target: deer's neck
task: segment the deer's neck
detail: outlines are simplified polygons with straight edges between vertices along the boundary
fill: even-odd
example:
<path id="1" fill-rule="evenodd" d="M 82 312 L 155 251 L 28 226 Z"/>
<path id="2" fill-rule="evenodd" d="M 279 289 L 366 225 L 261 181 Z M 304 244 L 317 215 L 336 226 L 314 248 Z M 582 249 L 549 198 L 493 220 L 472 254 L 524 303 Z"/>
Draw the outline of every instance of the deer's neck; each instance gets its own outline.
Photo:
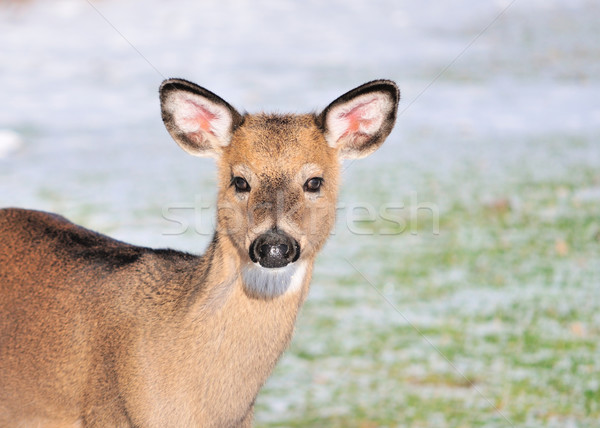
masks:
<path id="1" fill-rule="evenodd" d="M 312 261 L 306 262 L 304 274 L 299 282 L 279 296 L 271 298 L 257 298 L 248 293 L 243 272 L 244 266 L 236 250 L 227 238 L 216 235 L 206 254 L 205 289 L 191 312 L 190 326 L 202 340 L 199 350 L 205 364 L 221 360 L 221 370 L 235 372 L 244 377 L 252 373 L 255 378 L 249 385 L 255 384 L 256 392 L 271 371 L 279 357 L 289 344 L 298 312 L 308 292 L 312 269 Z"/>
<path id="2" fill-rule="evenodd" d="M 253 400 L 279 358 L 290 342 L 298 312 L 308 292 L 312 269 L 312 263 L 306 263 L 305 272 L 299 284 L 294 284 L 284 293 L 276 297 L 268 299 L 252 297 L 244 283 L 247 278 L 243 275 L 244 266 L 236 250 L 227 238 L 216 235 L 207 253 L 206 292 L 205 296 L 199 300 L 194 316 L 203 318 L 202 322 L 197 324 L 198 334 L 202 338 L 201 351 L 202 364 L 209 366 L 218 362 L 218 372 L 214 375 L 221 377 L 220 382 L 212 383 L 210 395 L 220 395 L 225 399 L 232 391 L 246 397 L 248 403 Z"/>
<path id="3" fill-rule="evenodd" d="M 260 383 L 264 381 L 280 355 L 289 344 L 298 312 L 308 292 L 312 271 L 313 260 L 301 262 L 302 274 L 296 276 L 285 292 L 271 298 L 258 297 L 249 292 L 249 288 L 245 282 L 248 278 L 242 273 L 247 266 L 242 262 L 237 250 L 229 240 L 216 234 L 204 258 L 203 289 L 189 314 L 190 328 L 196 331 L 196 336 L 204 338 L 200 344 L 202 354 L 210 361 L 214 358 L 231 365 L 231 370 L 247 367 L 249 372 L 262 373 Z"/>
<path id="4" fill-rule="evenodd" d="M 216 426 L 229 426 L 233 422 L 228 418 L 246 414 L 257 394 L 291 339 L 298 311 L 307 294 L 312 270 L 312 262 L 306 264 L 306 271 L 300 285 L 272 299 L 253 298 L 246 293 L 241 272 L 243 267 L 236 250 L 228 240 L 217 235 L 203 257 L 193 281 L 203 281 L 186 313 L 167 334 L 156 332 L 149 333 L 157 340 L 142 342 L 141 349 L 146 359 L 137 367 L 140 371 L 149 366 L 162 367 L 149 374 L 145 371 L 148 381 L 136 391 L 151 400 L 155 409 L 155 415 L 164 414 L 173 408 L 182 406 L 173 397 L 186 401 L 191 413 L 173 414 L 175 427 L 180 421 L 219 421 Z M 222 403 L 228 403 L 228 407 L 223 407 Z"/>

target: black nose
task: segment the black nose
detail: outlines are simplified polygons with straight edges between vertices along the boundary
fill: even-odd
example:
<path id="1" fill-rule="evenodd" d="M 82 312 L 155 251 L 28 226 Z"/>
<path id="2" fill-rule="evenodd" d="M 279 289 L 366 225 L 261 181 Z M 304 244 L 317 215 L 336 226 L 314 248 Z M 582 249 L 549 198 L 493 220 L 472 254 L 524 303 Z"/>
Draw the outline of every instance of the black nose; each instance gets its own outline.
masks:
<path id="1" fill-rule="evenodd" d="M 292 262 L 294 262 L 300 257 L 300 248 L 298 242 L 286 233 L 279 230 L 271 230 L 261 235 L 251 243 L 249 251 L 249 255 L 252 261 L 266 268 L 276 268 L 283 267 Z"/>

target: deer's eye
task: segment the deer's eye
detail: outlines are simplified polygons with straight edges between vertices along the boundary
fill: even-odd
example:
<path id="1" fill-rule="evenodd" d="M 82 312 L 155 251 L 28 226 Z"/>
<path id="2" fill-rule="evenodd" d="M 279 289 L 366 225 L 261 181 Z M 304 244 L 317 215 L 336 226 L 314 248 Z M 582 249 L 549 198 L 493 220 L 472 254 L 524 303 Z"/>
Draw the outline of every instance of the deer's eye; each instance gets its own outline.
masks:
<path id="1" fill-rule="evenodd" d="M 239 177 L 233 177 L 232 182 L 233 186 L 234 186 L 236 191 L 239 192 L 248 192 L 250 191 L 250 187 L 247 181 L 243 178 L 238 176 Z"/>
<path id="2" fill-rule="evenodd" d="M 304 190 L 308 192 L 317 192 L 320 190 L 321 186 L 323 183 L 323 178 L 319 177 L 314 177 L 309 179 L 308 179 L 304 185 Z"/>

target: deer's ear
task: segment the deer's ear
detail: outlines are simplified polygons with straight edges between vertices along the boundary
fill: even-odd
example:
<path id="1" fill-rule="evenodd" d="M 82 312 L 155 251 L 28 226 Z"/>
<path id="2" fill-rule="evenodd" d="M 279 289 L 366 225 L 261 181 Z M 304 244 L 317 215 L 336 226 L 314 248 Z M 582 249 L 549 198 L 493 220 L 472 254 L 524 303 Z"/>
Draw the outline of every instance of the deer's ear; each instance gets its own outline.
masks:
<path id="1" fill-rule="evenodd" d="M 400 95 L 398 88 L 394 82 L 387 80 L 376 80 L 360 86 L 343 95 L 331 103 L 319 116 L 319 122 L 329 145 L 338 149 L 339 157 L 343 159 L 349 159 L 365 157 L 375 151 L 384 141 L 391 131 L 395 122 Z"/>
<path id="2" fill-rule="evenodd" d="M 243 120 L 242 116 L 228 103 L 213 93 L 193 83 L 180 79 L 170 79 L 164 81 L 159 88 L 162 116 L 165 125 L 171 136 L 184 150 L 193 155 L 198 156 L 219 157 L 223 147 L 230 143 L 232 134 L 236 127 L 240 125 Z"/>

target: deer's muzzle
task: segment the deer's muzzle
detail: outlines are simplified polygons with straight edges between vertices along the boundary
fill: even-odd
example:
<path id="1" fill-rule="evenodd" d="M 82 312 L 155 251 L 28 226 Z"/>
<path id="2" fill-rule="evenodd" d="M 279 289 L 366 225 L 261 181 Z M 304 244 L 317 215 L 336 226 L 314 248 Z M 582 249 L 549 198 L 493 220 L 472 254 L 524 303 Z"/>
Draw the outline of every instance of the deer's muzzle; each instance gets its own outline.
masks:
<path id="1" fill-rule="evenodd" d="M 283 267 L 297 260 L 300 255 L 300 247 L 297 241 L 288 234 L 280 230 L 274 229 L 264 233 L 254 240 L 250 246 L 249 251 L 249 255 L 252 261 L 259 264 L 263 267 L 268 268 L 278 268 Z"/>

